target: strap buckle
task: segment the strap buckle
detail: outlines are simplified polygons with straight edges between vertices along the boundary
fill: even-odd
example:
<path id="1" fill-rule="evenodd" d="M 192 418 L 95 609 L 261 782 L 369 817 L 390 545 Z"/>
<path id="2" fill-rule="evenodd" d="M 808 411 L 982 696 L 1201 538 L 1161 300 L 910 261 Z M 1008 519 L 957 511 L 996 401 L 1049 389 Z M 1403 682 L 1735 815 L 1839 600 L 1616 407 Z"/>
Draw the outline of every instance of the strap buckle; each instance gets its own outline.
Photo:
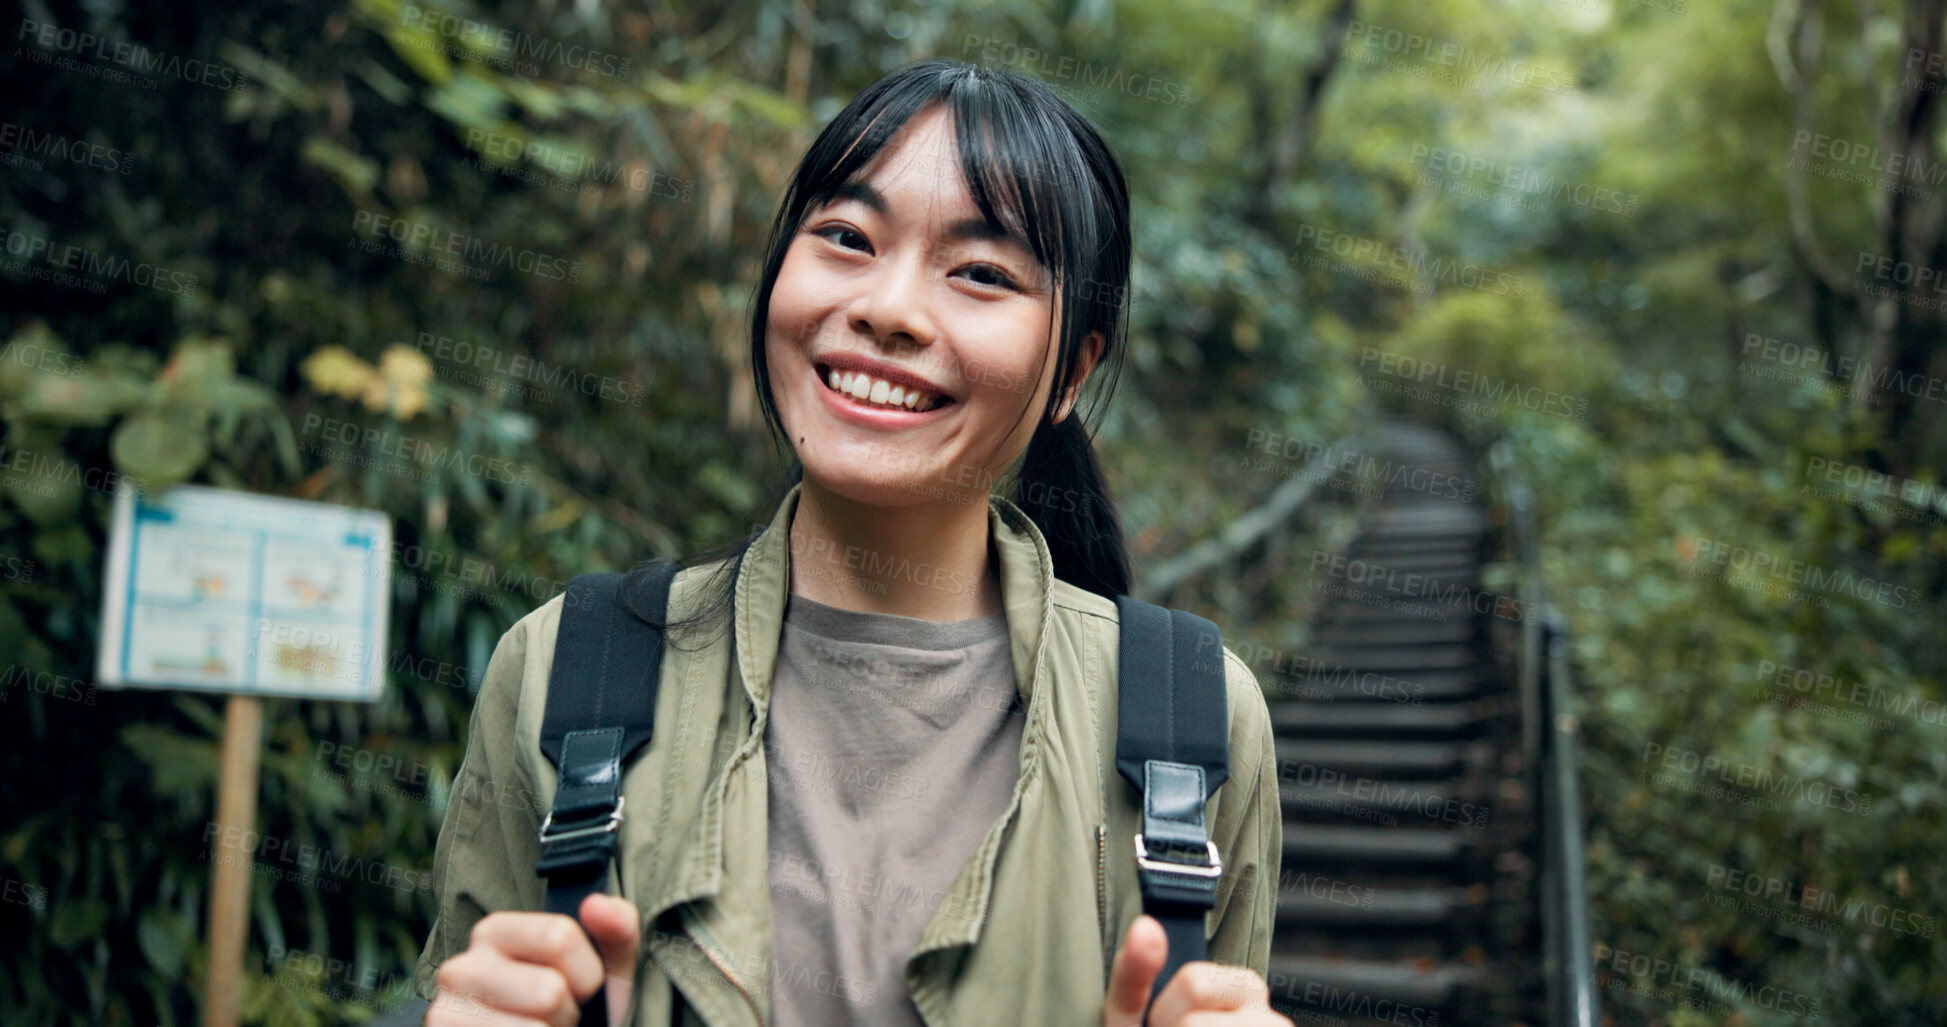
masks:
<path id="1" fill-rule="evenodd" d="M 1136 860 L 1138 867 L 1143 870 L 1167 873 L 1184 874 L 1207 878 L 1219 878 L 1224 870 L 1214 841 L 1206 841 L 1208 865 L 1161 859 L 1149 855 L 1142 832 L 1138 832 L 1134 837 Z"/>
<path id="2" fill-rule="evenodd" d="M 617 795 L 615 807 L 609 811 L 602 823 L 564 827 L 558 831 L 554 830 L 554 812 L 550 811 L 545 817 L 539 831 L 539 842 L 545 847 L 553 843 L 617 832 L 620 826 L 626 797 Z"/>

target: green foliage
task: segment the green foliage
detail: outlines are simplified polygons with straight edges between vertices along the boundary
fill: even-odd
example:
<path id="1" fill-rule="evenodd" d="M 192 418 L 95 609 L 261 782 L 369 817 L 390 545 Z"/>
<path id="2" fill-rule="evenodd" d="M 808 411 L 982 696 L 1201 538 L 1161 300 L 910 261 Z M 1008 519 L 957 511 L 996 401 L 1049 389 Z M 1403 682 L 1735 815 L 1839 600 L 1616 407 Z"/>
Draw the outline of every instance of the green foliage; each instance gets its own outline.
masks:
<path id="1" fill-rule="evenodd" d="M 769 512 L 778 462 L 760 433 L 740 362 L 758 257 L 790 163 L 837 108 L 886 70 L 935 53 L 1041 74 L 1105 130 L 1130 176 L 1137 251 L 1127 375 L 1101 415 L 1100 450 L 1139 561 L 1173 554 L 1260 503 L 1303 462 L 1246 467 L 1253 432 L 1324 444 L 1388 407 L 1486 438 L 1510 435 L 1546 516 L 1546 579 L 1575 629 L 1598 940 L 1738 981 L 1797 988 L 1863 1023 L 1934 1023 L 1947 1016 L 1944 942 L 1850 922 L 1818 933 L 1714 902 L 1711 866 L 1732 866 L 1937 916 L 1947 884 L 1936 852 L 1947 783 L 1936 721 L 1881 713 L 1886 725 L 1750 698 L 1761 665 L 1802 667 L 1894 695 L 1942 701 L 1943 526 L 1894 501 L 1810 490 L 1809 459 L 1862 463 L 1918 440 L 1887 437 L 1831 388 L 1739 372 L 1749 333 L 1849 349 L 1863 332 L 1829 301 L 1809 303 L 1784 212 L 1792 110 L 1766 49 L 1773 5 L 1365 0 L 1345 45 L 1324 30 L 1335 4 L 1021 3 L 892 7 L 510 5 L 438 9 L 614 59 L 520 58 L 429 25 L 424 4 L 354 2 L 58 15 L 93 33 L 235 68 L 241 86 L 131 88 L 31 62 L 8 64 L 14 121 L 126 151 L 131 170 L 12 167 L 0 182 L 0 222 L 21 233 L 176 272 L 175 289 L 108 279 L 103 291 L 0 273 L 1 556 L 0 650 L 10 654 L 0 741 L 14 785 L 0 801 L 0 877 L 39 889 L 40 903 L 0 907 L 0 1006 L 11 1023 L 191 1023 L 200 986 L 217 717 L 208 698 L 91 687 L 106 517 L 115 488 L 192 481 L 386 511 L 401 541 L 385 697 L 373 705 L 268 702 L 258 829 L 270 836 L 418 874 L 428 870 L 475 683 L 501 631 L 575 575 L 713 546 Z M 431 896 L 361 880 L 256 879 L 245 1016 L 258 1024 L 357 1022 L 396 997 L 430 921 Z M 1258 647 L 1300 649 L 1307 550 L 1343 527 L 1343 509 L 1324 507 L 1314 523 L 1179 595 Z M 1644 743 L 1700 752 L 1873 795 L 1870 811 L 1739 808 L 1644 782 Z M 1862 1 L 1829 18 L 1816 124 L 1852 132 L 1901 71 L 1896 9 Z M 1696 574 L 1704 541 L 1721 541 L 1908 589 L 1912 607 L 1819 591 L 1814 602 L 1768 595 L 1759 576 Z M 1815 227 L 1836 253 L 1873 248 L 1871 189 L 1814 177 Z M 1465 72 L 1373 45 L 1369 30 L 1410 32 L 1502 68 Z M 1618 1022 L 1704 1023 L 1662 1000 L 1604 991 Z M 438 243 L 459 235 L 517 255 L 449 271 Z M 407 779 L 334 766 L 331 746 L 391 757 Z M 1304 108 L 1304 70 L 1337 53 L 1317 108 Z M 1281 174 L 1268 157 L 1296 122 L 1299 157 Z M 1516 58 L 1570 86 L 1545 89 L 1504 70 Z M 1136 76 L 1171 86 L 1172 103 L 1118 89 Z M 1356 257 L 1312 245 L 1325 231 L 1360 241 Z M 1400 360 L 1438 367 L 1410 397 Z M 1435 151 L 1502 169 L 1449 173 Z M 1771 1023 L 1775 1012 L 1735 1002 L 1739 1023 Z M 1578 414 L 1538 408 L 1537 393 L 1576 400 Z M 473 474 L 442 459 L 453 452 L 494 462 Z"/>

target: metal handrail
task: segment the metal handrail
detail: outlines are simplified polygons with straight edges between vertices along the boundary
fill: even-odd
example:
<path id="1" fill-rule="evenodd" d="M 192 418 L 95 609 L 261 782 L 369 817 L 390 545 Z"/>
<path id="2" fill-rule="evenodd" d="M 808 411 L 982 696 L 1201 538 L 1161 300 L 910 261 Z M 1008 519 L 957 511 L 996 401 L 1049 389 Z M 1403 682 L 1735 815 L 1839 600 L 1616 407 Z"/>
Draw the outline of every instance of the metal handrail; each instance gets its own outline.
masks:
<path id="1" fill-rule="evenodd" d="M 1355 429 L 1315 454 L 1302 469 L 1279 486 L 1262 504 L 1229 522 L 1216 536 L 1204 539 L 1146 569 L 1134 584 L 1133 595 L 1154 602 L 1162 602 L 1186 581 L 1229 560 L 1280 531 L 1315 499 L 1324 484 L 1333 478 L 1332 461 L 1348 452 L 1363 452 L 1371 443 L 1365 429 Z"/>
<path id="2" fill-rule="evenodd" d="M 1524 762 L 1533 778 L 1541 817 L 1542 849 L 1540 883 L 1543 930 L 1543 970 L 1549 1006 L 1549 1023 L 1558 1027 L 1594 1027 L 1598 1017 L 1584 857 L 1576 749 L 1580 723 L 1573 712 L 1570 648 L 1566 617 L 1549 602 L 1543 588 L 1534 496 L 1517 468 L 1510 441 L 1504 439 L 1489 447 L 1488 456 L 1507 511 L 1520 570 L 1522 644 L 1519 683 L 1522 698 Z"/>

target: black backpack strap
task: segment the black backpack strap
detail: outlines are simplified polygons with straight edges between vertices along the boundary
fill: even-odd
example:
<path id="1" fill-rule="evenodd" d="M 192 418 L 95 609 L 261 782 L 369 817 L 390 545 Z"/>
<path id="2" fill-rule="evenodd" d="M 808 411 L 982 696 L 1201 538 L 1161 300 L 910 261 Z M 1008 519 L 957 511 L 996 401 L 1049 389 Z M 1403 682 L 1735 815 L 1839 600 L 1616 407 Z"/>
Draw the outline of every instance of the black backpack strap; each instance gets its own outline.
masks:
<path id="1" fill-rule="evenodd" d="M 575 917 L 586 896 L 605 892 L 623 812 L 622 769 L 652 735 L 663 646 L 662 622 L 675 565 L 659 563 L 624 576 L 616 573 L 584 574 L 571 579 L 564 595 L 539 744 L 559 773 L 554 802 L 540 829 L 541 854 L 534 869 L 546 882 L 545 911 Z M 605 993 L 601 989 L 582 1007 L 581 1025 L 607 1027 Z"/>
<path id="2" fill-rule="evenodd" d="M 1120 616 L 1118 720 L 1116 762 L 1118 770 L 1143 796 L 1141 829 L 1134 841 L 1144 911 L 1160 921 L 1168 938 L 1167 960 L 1152 989 L 1152 1002 L 1184 962 L 1206 959 L 1205 914 L 1214 907 L 1222 863 L 1205 825 L 1204 803 L 1228 777 L 1228 705 L 1220 630 L 1208 619 L 1123 596 L 1116 596 Z"/>

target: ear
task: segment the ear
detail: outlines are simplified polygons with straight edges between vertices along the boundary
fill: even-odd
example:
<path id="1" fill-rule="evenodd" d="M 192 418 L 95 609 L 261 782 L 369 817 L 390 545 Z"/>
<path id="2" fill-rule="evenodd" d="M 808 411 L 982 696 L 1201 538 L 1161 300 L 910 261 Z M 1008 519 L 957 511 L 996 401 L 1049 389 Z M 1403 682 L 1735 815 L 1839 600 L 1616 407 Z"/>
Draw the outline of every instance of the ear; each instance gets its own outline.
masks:
<path id="1" fill-rule="evenodd" d="M 1080 391 L 1102 355 L 1105 345 L 1102 334 L 1098 331 L 1089 334 L 1083 341 L 1079 364 L 1074 370 L 1072 381 L 1064 392 L 1052 419 L 1054 423 L 1060 423 L 1068 416 L 1078 399 Z"/>

